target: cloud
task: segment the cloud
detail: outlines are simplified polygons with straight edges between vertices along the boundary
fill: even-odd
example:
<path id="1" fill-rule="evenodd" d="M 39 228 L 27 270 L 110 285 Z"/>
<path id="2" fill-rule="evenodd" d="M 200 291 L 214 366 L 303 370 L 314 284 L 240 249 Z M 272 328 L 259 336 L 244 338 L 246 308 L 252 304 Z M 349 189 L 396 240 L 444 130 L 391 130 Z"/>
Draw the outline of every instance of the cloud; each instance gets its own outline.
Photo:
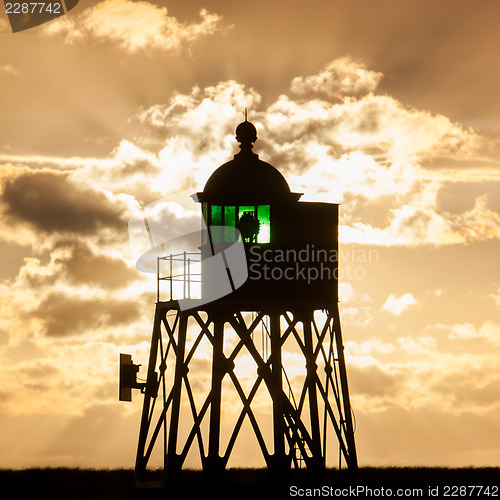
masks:
<path id="1" fill-rule="evenodd" d="M 428 330 L 440 333 L 442 335 L 446 335 L 450 340 L 475 341 L 485 340 L 494 345 L 500 346 L 500 326 L 491 321 L 485 321 L 478 327 L 471 323 L 456 323 L 449 325 L 441 324 L 429 325 Z"/>
<path id="2" fill-rule="evenodd" d="M 444 238 L 456 239 L 461 243 L 470 243 L 476 241 L 482 241 L 492 239 L 500 239 L 500 214 L 490 209 L 488 205 L 488 197 L 486 194 L 476 197 L 473 209 L 450 217 L 450 227 L 448 232 Z"/>
<path id="3" fill-rule="evenodd" d="M 399 337 L 398 341 L 401 350 L 411 355 L 422 356 L 429 356 L 435 352 L 437 347 L 437 343 L 435 338 L 428 336 L 419 336 L 415 338 L 409 337 Z"/>
<path id="4" fill-rule="evenodd" d="M 352 301 L 355 297 L 354 289 L 350 283 L 339 283 L 338 288 L 340 302 L 347 303 Z"/>
<path id="5" fill-rule="evenodd" d="M 166 146 L 175 147 L 192 151 L 197 156 L 222 149 L 227 153 L 235 143 L 234 138 L 236 125 L 243 120 L 243 112 L 246 107 L 252 110 L 258 107 L 263 98 L 254 89 L 232 80 L 219 82 L 215 85 L 201 89 L 197 86 L 193 88 L 190 94 L 175 93 L 169 100 L 168 104 L 158 104 L 142 110 L 136 116 L 138 122 L 160 133 L 166 140 Z"/>
<path id="6" fill-rule="evenodd" d="M 69 247 L 69 255 L 61 255 L 60 261 L 56 256 L 55 263 L 61 262 L 69 281 L 74 284 L 85 284 L 99 286 L 108 289 L 114 289 L 126 286 L 138 278 L 138 274 L 134 270 L 130 269 L 122 259 L 106 255 L 99 255 L 95 253 L 87 246 L 77 243 Z"/>
<path id="7" fill-rule="evenodd" d="M 500 239 L 500 215 L 489 207 L 487 195 L 482 195 L 476 199 L 474 207 L 459 214 L 454 214 L 437 208 L 437 191 L 429 185 L 422 187 L 420 192 L 412 194 L 406 204 L 399 203 L 399 207 L 390 208 L 385 227 L 373 227 L 372 225 L 354 220 L 350 223 L 342 224 L 339 232 L 341 241 L 345 243 L 355 242 L 360 243 L 391 246 L 396 245 L 414 246 L 425 245 L 434 246 L 467 244 L 484 241 Z"/>
<path id="8" fill-rule="evenodd" d="M 112 290 L 127 286 L 140 277 L 136 271 L 129 268 L 122 258 L 102 253 L 98 253 L 82 241 L 75 240 L 71 241 L 62 241 L 50 252 L 50 261 L 43 266 L 38 258 L 26 258 L 25 263 L 19 271 L 17 279 L 21 287 L 32 289 L 42 289 L 53 288 L 58 283 L 73 287 L 85 285 L 91 286 L 95 289 L 97 287 L 107 290 Z"/>
<path id="9" fill-rule="evenodd" d="M 178 50 L 193 43 L 204 36 L 211 35 L 219 30 L 222 18 L 217 14 L 211 13 L 204 9 L 199 12 L 200 22 L 186 23 L 180 22 L 177 18 L 169 16 L 165 7 L 159 7 L 151 3 L 143 1 L 119 0 L 105 0 L 75 16 L 65 16 L 47 25 L 44 29 L 45 34 L 64 36 L 67 43 L 79 42 L 89 38 L 100 41 L 107 41 L 115 43 L 122 49 L 130 53 L 145 52 L 153 50 L 161 50 L 165 51 Z"/>
<path id="10" fill-rule="evenodd" d="M 411 306 L 417 304 L 417 302 L 411 293 L 407 293 L 398 298 L 393 293 L 387 298 L 382 308 L 383 310 L 388 312 L 396 316 L 400 315 Z"/>
<path id="11" fill-rule="evenodd" d="M 6 64 L 1 66 L 0 67 L 0 75 L 13 76 L 18 76 L 19 72 L 10 64 Z"/>
<path id="12" fill-rule="evenodd" d="M 44 413 L 19 414 L 4 411 L 0 412 L 0 421 L 3 427 L 10 430 L 0 435 L 0 446 L 6 452 L 2 454 L 0 465 L 4 468 L 48 467 L 127 468 L 133 460 L 133 450 L 137 446 L 136 437 L 137 422 L 140 417 L 138 413 L 125 412 L 122 407 L 107 402 L 79 408 L 79 414 L 68 414 L 63 411 L 43 412 Z"/>
<path id="13" fill-rule="evenodd" d="M 0 34 L 12 34 L 12 31 L 10 26 L 7 20 L 5 19 L 0 19 Z"/>
<path id="14" fill-rule="evenodd" d="M 450 213 L 442 202 L 441 192 L 449 189 L 450 183 L 462 182 L 474 170 L 480 171 L 483 184 L 497 178 L 493 171 L 481 169 L 486 157 L 493 157 L 495 141 L 482 136 L 474 129 L 452 122 L 449 118 L 405 105 L 391 96 L 376 94 L 376 84 L 382 76 L 377 72 L 346 58 L 330 62 L 323 71 L 295 80 L 294 87 L 305 89 L 307 82 L 330 82 L 322 73 L 345 75 L 343 99 L 336 99 L 326 92 L 316 92 L 313 98 L 307 95 L 284 94 L 262 107 L 263 98 L 256 90 L 233 80 L 223 81 L 205 88 L 194 87 L 189 93 L 174 93 L 167 102 L 140 109 L 132 119 L 141 130 L 138 140 L 122 140 L 105 161 L 79 161 L 71 176 L 72 180 L 87 186 L 90 178 L 95 185 L 103 186 L 116 197 L 129 195 L 128 205 L 145 205 L 171 193 L 187 190 L 200 191 L 211 173 L 239 150 L 234 138 L 235 127 L 243 118 L 243 107 L 250 108 L 250 117 L 259 129 L 255 152 L 283 172 L 293 190 L 304 193 L 304 200 L 342 203 L 340 234 L 340 242 L 390 246 L 449 245 L 465 244 L 500 238 L 499 213 L 479 191 L 474 208 L 457 202 Z M 446 176 L 440 168 L 432 167 L 434 159 L 449 163 Z M 155 139 L 154 151 L 150 150 L 151 138 Z"/>
<path id="15" fill-rule="evenodd" d="M 382 73 L 368 70 L 363 63 L 354 61 L 349 57 L 345 57 L 335 60 L 327 64 L 321 72 L 314 75 L 303 77 L 296 77 L 292 80 L 290 88 L 292 92 L 301 95 L 314 93 L 323 94 L 329 97 L 337 98 L 335 97 L 356 96 L 366 94 L 374 91 L 382 77 Z"/>
<path id="16" fill-rule="evenodd" d="M 500 307 L 500 287 L 498 287 L 495 293 L 491 293 L 489 296 L 493 301 L 495 303 L 497 307 Z"/>
<path id="17" fill-rule="evenodd" d="M 54 246 L 49 252 L 43 252 L 40 258 L 26 257 L 16 277 L 0 284 L 0 330 L 6 331 L 6 346 L 13 346 L 44 336 L 56 338 L 83 336 L 87 338 L 104 338 L 133 336 L 144 320 L 141 312 L 145 303 L 153 303 L 155 288 L 153 282 L 149 282 L 120 251 L 120 243 L 113 250 L 109 246 L 100 248 L 89 241 L 75 238 L 53 242 Z"/>
<path id="18" fill-rule="evenodd" d="M 427 167 L 432 158 L 467 161 L 472 169 L 480 155 L 492 145 L 474 130 L 453 122 L 446 117 L 409 107 L 389 96 L 345 88 L 346 97 L 339 101 L 324 93 L 318 97 L 303 99 L 282 95 L 261 110 L 262 97 L 257 92 L 234 81 L 225 81 L 204 89 L 194 88 L 190 94 L 175 94 L 167 104 L 155 105 L 140 111 L 135 118 L 142 126 L 165 139 L 165 144 L 158 154 L 158 162 L 162 166 L 161 185 L 179 189 L 201 188 L 213 170 L 229 158 L 228 151 L 235 150 L 234 131 L 240 109 L 244 106 L 251 108 L 251 120 L 257 125 L 258 135 L 255 151 L 283 172 L 294 191 L 303 192 L 305 200 L 342 202 L 340 237 L 341 242 L 394 246 L 449 245 L 499 238 L 498 214 L 490 208 L 486 197 L 480 197 L 472 210 L 451 213 L 443 209 L 440 202 L 440 190 L 450 182 L 449 177 Z M 331 62 L 327 68 L 341 68 L 345 73 L 352 72 L 352 82 L 361 70 L 359 64 L 344 59 Z M 365 69 L 365 80 L 374 84 L 365 88 L 375 89 L 375 83 L 382 75 Z M 365 214 L 372 213 L 374 205 L 383 217 L 375 223 Z M 319 74 L 310 76 L 312 82 L 325 80 Z M 294 81 L 305 90 L 307 79 Z M 463 162 L 454 171 L 463 172 Z"/>
<path id="19" fill-rule="evenodd" d="M 195 191 L 201 188 L 214 170 L 232 157 L 231 152 L 237 153 L 238 147 L 235 138 L 235 129 L 237 124 L 243 121 L 243 111 L 246 106 L 250 109 L 258 106 L 262 98 L 256 91 L 237 82 L 230 80 L 202 89 L 194 87 L 190 94 L 176 94 L 165 104 L 154 105 L 137 113 L 135 119 L 143 129 L 163 138 L 163 145 L 158 153 L 158 164 L 162 167 L 154 181 L 157 190 L 160 185 L 164 195 L 191 189 Z"/>
<path id="20" fill-rule="evenodd" d="M 263 117 L 267 132 L 272 133 L 273 146 L 279 148 L 283 143 L 297 151 L 299 159 L 304 154 L 303 146 L 315 140 L 320 144 L 330 147 L 337 158 L 343 153 L 356 152 L 370 155 L 384 166 L 388 162 L 404 161 L 413 163 L 435 156 L 457 158 L 469 157 L 483 144 L 475 131 L 452 122 L 447 117 L 412 108 L 387 95 L 368 94 L 358 98 L 354 97 L 340 102 L 332 102 L 328 99 L 319 99 L 295 100 L 288 96 L 283 95 L 270 105 Z"/>
<path id="21" fill-rule="evenodd" d="M 371 411 L 361 410 L 356 411 L 357 430 L 356 435 L 357 443 L 363 447 L 363 462 L 375 466 L 393 466 L 396 462 L 408 467 L 412 466 L 443 467 L 486 466 L 495 467 L 498 463 L 498 452 L 500 445 L 498 420 L 500 415 L 499 407 L 488 411 L 477 413 L 468 412 L 457 414 L 446 411 L 442 407 L 430 408 L 406 408 L 400 405 L 392 405 L 374 415 Z"/>
<path id="22" fill-rule="evenodd" d="M 374 398 L 393 395 L 396 391 L 401 380 L 396 374 L 388 374 L 378 367 L 374 365 L 368 366 L 362 369 L 355 365 L 349 367 L 349 386 L 353 394 L 367 396 Z"/>
<path id="23" fill-rule="evenodd" d="M 373 364 L 371 363 L 366 363 L 367 357 L 374 362 L 375 356 L 381 356 L 379 355 L 388 354 L 394 352 L 395 348 L 393 344 L 385 342 L 378 338 L 373 338 L 359 342 L 351 340 L 346 341 L 346 348 L 350 357 L 354 357 L 359 359 L 364 359 L 363 364 Z"/>
<path id="24" fill-rule="evenodd" d="M 476 134 L 444 117 L 406 107 L 390 96 L 368 95 L 334 104 L 327 99 L 296 100 L 283 94 L 261 111 L 256 110 L 263 98 L 255 91 L 232 80 L 201 90 L 196 86 L 190 94 L 176 94 L 165 105 L 154 105 L 136 115 L 139 122 L 165 135 L 169 144 L 175 137 L 177 147 L 201 153 L 211 150 L 215 152 L 222 148 L 229 149 L 234 141 L 234 125 L 239 123 L 243 106 L 251 109 L 251 119 L 258 127 L 258 136 L 263 140 L 256 145 L 273 163 L 287 171 L 303 175 L 318 172 L 317 179 L 328 173 L 332 181 L 345 181 L 341 174 L 348 176 L 364 158 L 366 166 L 376 165 L 378 171 L 360 186 L 358 177 L 344 187 L 351 189 L 373 185 L 373 189 L 385 189 L 387 180 L 393 177 L 392 192 L 399 192 L 403 184 L 414 180 L 415 158 L 431 156 L 436 153 L 454 155 L 469 153 L 477 146 Z M 396 169 L 385 179 L 377 178 L 391 166 Z"/>
<path id="25" fill-rule="evenodd" d="M 0 285 L 1 376 L 0 403 L 14 413 L 84 412 L 90 427 L 103 424 L 99 415 L 108 415 L 106 408 L 88 409 L 95 397 L 104 404 L 116 399 L 116 364 L 118 349 L 133 353 L 135 362 L 147 361 L 155 285 L 135 271 L 132 259 L 125 258 L 123 234 L 132 213 L 143 220 L 143 206 L 158 200 L 152 215 L 152 229 L 162 229 L 163 214 L 169 221 L 169 232 L 181 233 L 188 221 L 199 220 L 200 208 L 188 195 L 202 189 L 209 175 L 239 150 L 234 137 L 235 127 L 243 118 L 242 108 L 247 107 L 260 135 L 255 148 L 261 159 L 275 164 L 286 176 L 293 190 L 304 192 L 307 200 L 341 202 L 341 241 L 391 246 L 457 245 L 497 239 L 498 213 L 478 185 L 466 204 L 457 202 L 452 209 L 438 201 L 444 184 L 462 182 L 465 164 L 472 173 L 482 142 L 477 132 L 438 115 L 407 106 L 393 98 L 376 94 L 379 75 L 365 68 L 356 81 L 354 76 L 334 92 L 327 78 L 302 77 L 295 84 L 298 94 L 283 95 L 270 102 L 256 90 L 232 80 L 174 95 L 168 101 L 138 110 L 134 119 L 140 128 L 137 138 L 120 141 L 106 159 L 40 159 L 32 168 L 6 166 L 1 170 L 3 237 L 11 239 L 29 231 L 25 241 L 44 246 L 44 251 L 28 256 L 16 277 Z M 476 325 L 471 318 L 455 317 L 456 307 L 446 308 L 451 295 L 450 285 L 438 280 L 454 276 L 453 259 L 462 260 L 470 249 L 448 249 L 429 254 L 426 249 L 377 249 L 377 262 L 342 259 L 367 270 L 367 279 L 341 283 L 341 312 L 354 406 L 358 415 L 409 408 L 420 415 L 437 411 L 454 416 L 472 411 L 487 412 L 498 406 L 498 355 L 491 349 L 499 345 L 498 325 L 490 320 Z M 88 447 L 74 436 L 82 421 L 65 421 L 63 436 L 68 445 L 46 449 L 48 463 L 60 464 L 69 455 L 74 462 L 91 459 L 101 443 L 94 440 Z M 408 269 L 400 263 L 410 256 L 430 258 L 425 268 L 446 261 L 446 267 L 424 285 L 427 270 L 418 276 L 418 265 L 409 273 L 418 278 L 408 293 L 392 294 L 390 272 Z M 203 393 L 210 346 L 201 345 L 200 377 L 195 381 L 196 390 Z M 485 311 L 498 297 L 497 284 L 484 291 Z M 447 176 L 430 164 L 435 156 L 450 162 Z M 330 76 L 357 69 L 337 63 L 329 65 Z M 167 195 L 181 191 L 192 205 L 178 203 Z M 452 324 L 426 329 L 422 322 L 445 321 L 447 316 Z M 403 314 L 418 304 L 430 316 Z M 284 356 L 293 373 L 299 357 Z M 444 290 L 439 298 L 428 296 L 436 287 Z M 137 428 L 139 416 L 127 430 Z M 382 292 L 382 307 L 376 306 Z"/>
<path id="26" fill-rule="evenodd" d="M 389 332 L 384 335 L 384 341 L 376 337 L 360 341 L 349 340 L 345 342 L 349 373 L 353 372 L 360 394 L 355 389 L 352 393 L 355 401 L 355 408 L 364 411 L 378 411 L 397 406 L 414 409 L 425 408 L 430 410 L 438 408 L 442 411 L 453 413 L 482 412 L 499 407 L 495 386 L 498 382 L 498 357 L 488 342 L 477 342 L 480 338 L 476 333 L 497 345 L 500 333 L 498 326 L 489 321 L 477 329 L 469 325 L 438 325 L 428 326 L 422 334 L 400 336 L 392 342 L 388 342 Z M 368 382 L 373 375 L 383 387 L 375 387 Z M 453 336 L 457 332 L 462 336 L 458 339 Z"/>
<path id="27" fill-rule="evenodd" d="M 126 325 L 139 319 L 142 309 L 137 301 L 113 299 L 106 297 L 101 298 L 95 297 L 89 298 L 78 296 L 70 296 L 55 292 L 46 296 L 32 313 L 35 318 L 39 320 L 41 328 L 41 332 L 49 337 L 65 337 L 83 334 L 109 327 Z"/>
<path id="28" fill-rule="evenodd" d="M 4 166 L 0 175 L 0 186 L 2 194 L 1 213 L 5 228 L 16 227 L 16 233 L 9 236 L 9 230 L 4 230 L 2 235 L 7 239 L 23 234 L 19 229 L 19 225 L 30 228 L 40 234 L 69 234 L 89 235 L 105 229 L 113 230 L 117 234 L 126 228 L 126 205 L 118 199 L 113 199 L 101 190 L 93 189 L 89 186 L 74 183 L 69 173 L 48 169 L 31 169 L 24 167 Z"/>

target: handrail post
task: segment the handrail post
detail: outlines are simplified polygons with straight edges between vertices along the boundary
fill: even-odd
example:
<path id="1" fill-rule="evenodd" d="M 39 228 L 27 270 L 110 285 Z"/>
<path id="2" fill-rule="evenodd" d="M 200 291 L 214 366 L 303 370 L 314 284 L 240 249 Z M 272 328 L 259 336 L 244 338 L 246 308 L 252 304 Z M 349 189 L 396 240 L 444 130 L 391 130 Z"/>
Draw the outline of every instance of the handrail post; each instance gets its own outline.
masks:
<path id="1" fill-rule="evenodd" d="M 183 254 L 183 297 L 185 300 L 186 296 L 186 251 L 184 251 Z"/>
<path id="2" fill-rule="evenodd" d="M 170 253 L 169 275 L 170 273 L 170 300 L 173 300 L 173 285 L 172 270 L 173 266 L 172 261 L 172 253 L 171 255 Z"/>
<path id="3" fill-rule="evenodd" d="M 160 299 L 160 265 L 159 263 L 160 257 L 157 257 L 157 303 L 159 303 Z"/>

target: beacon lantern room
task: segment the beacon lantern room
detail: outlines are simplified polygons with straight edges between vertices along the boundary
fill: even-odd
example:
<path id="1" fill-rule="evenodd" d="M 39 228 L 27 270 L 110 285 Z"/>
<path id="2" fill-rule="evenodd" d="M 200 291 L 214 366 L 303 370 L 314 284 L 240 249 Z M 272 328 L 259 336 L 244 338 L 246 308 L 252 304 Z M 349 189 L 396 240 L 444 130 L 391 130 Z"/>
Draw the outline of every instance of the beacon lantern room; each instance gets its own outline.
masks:
<path id="1" fill-rule="evenodd" d="M 234 304 L 252 307 L 257 303 L 262 304 L 263 299 L 270 305 L 285 303 L 295 303 L 322 308 L 338 301 L 338 204 L 299 201 L 301 194 L 292 192 L 284 176 L 273 166 L 259 159 L 258 155 L 251 150 L 257 138 L 257 131 L 253 124 L 245 120 L 236 128 L 236 139 L 240 144 L 240 152 L 231 160 L 215 170 L 208 180 L 203 191 L 193 196 L 202 206 L 203 218 L 209 230 L 205 232 L 201 246 L 202 258 L 205 259 L 230 247 L 237 239 L 244 242 L 248 268 L 248 279 L 242 286 L 217 302 L 223 304 Z M 204 287 L 209 285 L 202 281 L 202 296 Z"/>

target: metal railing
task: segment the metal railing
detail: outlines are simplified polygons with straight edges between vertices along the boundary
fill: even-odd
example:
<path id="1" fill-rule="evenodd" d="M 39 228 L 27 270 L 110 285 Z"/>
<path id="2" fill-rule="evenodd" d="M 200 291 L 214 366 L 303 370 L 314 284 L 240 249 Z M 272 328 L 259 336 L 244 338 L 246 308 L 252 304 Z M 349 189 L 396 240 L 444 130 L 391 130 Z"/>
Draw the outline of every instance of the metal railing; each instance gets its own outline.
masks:
<path id="1" fill-rule="evenodd" d="M 189 252 L 181 252 L 183 253 L 173 254 L 157 258 L 157 302 L 160 302 L 161 289 L 160 285 L 161 281 L 165 281 L 169 282 L 169 300 L 182 299 L 190 299 L 192 291 L 191 283 L 201 283 L 201 253 Z M 179 293 L 178 287 L 174 287 L 174 282 L 182 283 L 182 292 Z M 162 272 L 162 267 L 159 261 L 164 261 L 165 271 Z M 195 265 L 199 270 L 199 272 L 194 272 L 193 268 Z M 174 298 L 174 294 L 179 295 Z"/>

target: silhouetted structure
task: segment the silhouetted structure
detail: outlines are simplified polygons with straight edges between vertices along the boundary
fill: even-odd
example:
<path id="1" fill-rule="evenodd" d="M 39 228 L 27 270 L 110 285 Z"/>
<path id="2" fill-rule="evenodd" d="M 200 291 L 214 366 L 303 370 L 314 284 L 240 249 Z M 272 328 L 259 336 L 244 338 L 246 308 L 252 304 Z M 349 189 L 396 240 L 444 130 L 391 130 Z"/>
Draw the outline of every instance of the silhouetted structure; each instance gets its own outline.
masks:
<path id="1" fill-rule="evenodd" d="M 309 477 L 319 477 L 326 468 L 328 450 L 335 449 L 334 464 L 343 460 L 352 473 L 358 469 L 338 306 L 338 204 L 300 202 L 301 193 L 292 193 L 286 180 L 275 167 L 261 160 L 251 149 L 257 137 L 255 126 L 246 120 L 235 129 L 241 151 L 211 175 L 203 191 L 192 197 L 200 203 L 207 228 L 201 241 L 202 297 L 213 295 L 211 275 L 203 266 L 212 256 L 223 255 L 231 292 L 221 298 L 186 310 L 171 295 L 168 301 L 157 301 L 146 383 L 136 382 L 137 367 L 128 357 L 122 361 L 124 400 L 130 397 L 129 388 L 140 388 L 145 393 L 136 464 L 136 487 L 148 482 L 147 467 L 158 447 L 163 458 L 164 472 L 163 481 L 173 481 L 181 476 L 188 460 L 196 459 L 208 479 L 222 478 L 231 457 L 248 449 L 250 440 L 262 456 L 270 478 L 285 478 L 296 471 Z M 239 242 L 244 247 L 248 263 L 248 279 L 239 288 L 231 278 L 236 271 L 230 260 L 230 250 Z M 174 278 L 170 267 L 170 284 Z"/>

